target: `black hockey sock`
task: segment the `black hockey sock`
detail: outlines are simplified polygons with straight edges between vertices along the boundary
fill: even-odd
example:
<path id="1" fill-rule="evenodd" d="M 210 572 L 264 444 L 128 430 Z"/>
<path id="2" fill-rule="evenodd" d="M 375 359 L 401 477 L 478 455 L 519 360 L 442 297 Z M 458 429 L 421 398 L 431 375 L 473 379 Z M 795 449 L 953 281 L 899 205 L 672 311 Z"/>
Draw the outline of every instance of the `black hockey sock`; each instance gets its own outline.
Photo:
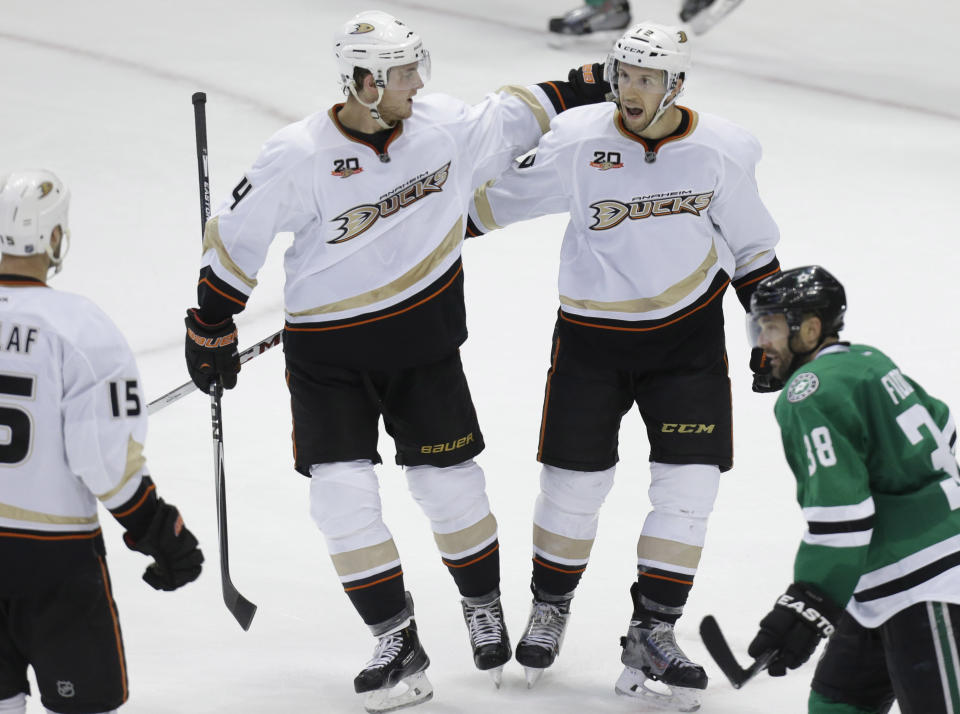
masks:
<path id="1" fill-rule="evenodd" d="M 388 620 L 406 607 L 405 590 L 402 569 L 398 566 L 385 572 L 380 572 L 362 579 L 342 583 L 344 590 L 366 625 L 371 626 Z"/>
<path id="2" fill-rule="evenodd" d="M 480 550 L 457 560 L 442 559 L 451 574 L 462 597 L 469 598 L 481 597 L 499 588 L 500 577 L 499 544 L 497 540 Z"/>
<path id="3" fill-rule="evenodd" d="M 586 566 L 573 566 L 558 564 L 538 555 L 533 558 L 532 585 L 535 591 L 548 594 L 557 597 L 563 596 L 573 592 L 579 583 Z"/>
<path id="4" fill-rule="evenodd" d="M 674 623 L 679 619 L 693 584 L 693 576 L 674 572 L 641 566 L 638 570 L 638 581 L 630 588 L 634 607 L 633 617 L 638 620 L 652 617 L 665 622 Z"/>

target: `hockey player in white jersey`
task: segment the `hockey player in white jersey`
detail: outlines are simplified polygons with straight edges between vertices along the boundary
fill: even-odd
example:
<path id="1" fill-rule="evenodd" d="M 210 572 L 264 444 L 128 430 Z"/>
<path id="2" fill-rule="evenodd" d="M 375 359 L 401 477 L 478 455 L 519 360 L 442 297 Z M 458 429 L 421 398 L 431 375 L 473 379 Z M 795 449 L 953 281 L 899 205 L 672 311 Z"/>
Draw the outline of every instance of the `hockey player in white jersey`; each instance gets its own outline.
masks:
<path id="1" fill-rule="evenodd" d="M 633 27 L 616 42 L 604 65 L 617 102 L 576 108 L 557 117 L 535 151 L 515 168 L 477 191 L 470 217 L 471 234 L 549 213 L 570 212 L 560 257 L 560 306 L 551 355 L 540 434 L 541 488 L 534 515 L 533 611 L 515 654 L 533 682 L 559 652 L 573 593 L 587 564 L 601 506 L 613 483 L 621 417 L 637 403 L 650 441 L 652 510 L 644 522 L 637 546 L 638 579 L 631 588 L 633 612 L 621 657 L 625 667 L 616 687 L 621 694 L 642 697 L 659 706 L 693 710 L 708 680 L 702 667 L 690 661 L 676 644 L 673 630 L 693 584 L 721 474 L 732 466 L 731 405 L 721 299 L 731 281 L 745 307 L 756 281 L 780 269 L 775 253 L 779 231 L 760 199 L 753 173 L 761 151 L 752 135 L 726 120 L 676 105 L 690 61 L 689 42 L 681 29 L 644 22 Z M 670 696 L 645 685 L 647 679 L 659 680 L 671 688 Z"/>
<path id="2" fill-rule="evenodd" d="M 258 159 L 207 224 L 197 307 L 187 312 L 186 357 L 193 380 L 204 390 L 216 378 L 230 389 L 238 379 L 234 316 L 244 308 L 275 234 L 290 230 L 295 237 L 286 257 L 284 350 L 292 405 L 295 469 L 311 479 L 311 514 L 322 533 L 347 596 L 378 641 L 373 658 L 353 682 L 371 712 L 424 702 L 433 692 L 424 672 L 430 661 L 421 645 L 395 542 L 382 519 L 376 472 L 379 417 L 394 440 L 412 495 L 429 519 L 442 558 L 458 588 L 476 667 L 493 672 L 495 682 L 512 654 L 500 604 L 497 523 L 489 508 L 483 471 L 473 459 L 485 446 L 457 350 L 466 337 L 461 248 L 472 189 L 509 167 L 514 157 L 534 147 L 555 114 L 569 106 L 603 100 L 606 88 L 599 63 L 571 71 L 569 80 L 524 87 L 505 87 L 473 107 L 446 95 L 417 96 L 430 74 L 430 57 L 417 33 L 384 12 L 367 11 L 347 21 L 334 38 L 344 102 L 283 129 L 267 142 Z M 408 688 L 390 691 L 401 680 Z"/>
<path id="3" fill-rule="evenodd" d="M 100 309 L 83 297 L 50 289 L 46 284 L 50 270 L 59 271 L 67 249 L 69 192 L 49 170 L 26 170 L 0 178 L 0 429 L 0 662 L 0 713 L 25 714 L 29 667 L 33 668 L 43 707 L 51 714 L 110 714 L 128 699 L 125 655 L 97 512 L 98 499 L 125 528 L 125 545 L 155 559 L 142 576 L 154 589 L 173 590 L 199 577 L 203 556 L 176 508 L 160 499 L 146 468 L 143 452 L 148 418 L 136 363 L 120 331 Z"/>

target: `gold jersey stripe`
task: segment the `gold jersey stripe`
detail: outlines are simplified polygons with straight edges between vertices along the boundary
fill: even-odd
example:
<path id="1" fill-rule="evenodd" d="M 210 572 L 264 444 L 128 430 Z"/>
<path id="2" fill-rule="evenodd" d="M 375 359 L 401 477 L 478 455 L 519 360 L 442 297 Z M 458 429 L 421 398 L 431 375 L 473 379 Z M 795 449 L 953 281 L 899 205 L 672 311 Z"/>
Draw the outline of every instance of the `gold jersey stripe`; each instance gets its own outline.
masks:
<path id="1" fill-rule="evenodd" d="M 97 514 L 88 517 L 80 516 L 64 516 L 44 513 L 14 506 L 8 504 L 0 503 L 0 517 L 26 522 L 63 525 L 96 525 L 98 521 Z"/>
<path id="2" fill-rule="evenodd" d="M 701 547 L 682 543 L 675 541 L 648 536 L 640 536 L 637 545 L 637 559 L 658 561 L 670 565 L 694 569 L 698 566 L 702 551 Z"/>
<path id="3" fill-rule="evenodd" d="M 492 207 L 487 196 L 487 190 L 495 183 L 496 179 L 490 179 L 474 191 L 474 201 L 478 217 L 486 230 L 490 231 L 502 228 L 496 221 L 493 215 Z"/>
<path id="4" fill-rule="evenodd" d="M 434 538 L 439 550 L 447 557 L 477 549 L 483 543 L 497 534 L 497 522 L 492 513 L 488 513 L 485 517 L 475 524 L 455 532 L 442 534 L 434 532 Z"/>
<path id="5" fill-rule="evenodd" d="M 534 93 L 525 87 L 514 85 L 508 85 L 497 89 L 498 93 L 503 92 L 515 97 L 519 99 L 525 103 L 533 114 L 538 123 L 541 133 L 544 134 L 548 132 L 550 127 L 550 118 L 547 111 L 534 94 Z"/>
<path id="6" fill-rule="evenodd" d="M 351 551 L 330 555 L 336 571 L 340 577 L 344 577 L 372 570 L 399 561 L 399 555 L 394 541 L 390 539 L 379 544 Z"/>
<path id="7" fill-rule="evenodd" d="M 346 299 L 301 311 L 289 313 L 290 317 L 299 317 L 332 313 L 369 306 L 398 295 L 433 273 L 451 253 L 459 246 L 463 239 L 463 222 L 461 217 L 434 250 L 406 273 L 388 284 Z"/>
<path id="8" fill-rule="evenodd" d="M 105 493 L 96 495 L 99 500 L 105 502 L 117 494 L 127 483 L 133 476 L 141 472 L 145 465 L 145 458 L 143 455 L 143 445 L 137 442 L 130 436 L 128 439 L 128 447 L 126 463 L 124 473 L 120 482 L 112 489 Z"/>
<path id="9" fill-rule="evenodd" d="M 258 281 L 245 274 L 229 255 L 224 245 L 219 232 L 219 215 L 206 222 L 202 251 L 204 253 L 211 249 L 215 250 L 222 266 L 251 289 L 257 287 Z"/>
<path id="10" fill-rule="evenodd" d="M 550 532 L 535 524 L 533 530 L 533 543 L 536 548 L 552 556 L 572 560 L 586 561 L 589 557 L 594 541 L 593 539 L 575 539 Z"/>
<path id="11" fill-rule="evenodd" d="M 654 297 L 617 301 L 579 300 L 560 295 L 560 304 L 585 310 L 631 313 L 641 313 L 664 309 L 673 306 L 689 295 L 707 279 L 710 269 L 719 261 L 715 243 L 712 242 L 710 250 L 704 260 L 693 272 Z"/>
<path id="12" fill-rule="evenodd" d="M 752 257 L 741 265 L 736 266 L 736 271 L 739 271 L 746 267 L 751 265 L 756 262 L 762 258 L 773 255 L 773 249 L 770 250 L 766 250 L 759 253 Z"/>

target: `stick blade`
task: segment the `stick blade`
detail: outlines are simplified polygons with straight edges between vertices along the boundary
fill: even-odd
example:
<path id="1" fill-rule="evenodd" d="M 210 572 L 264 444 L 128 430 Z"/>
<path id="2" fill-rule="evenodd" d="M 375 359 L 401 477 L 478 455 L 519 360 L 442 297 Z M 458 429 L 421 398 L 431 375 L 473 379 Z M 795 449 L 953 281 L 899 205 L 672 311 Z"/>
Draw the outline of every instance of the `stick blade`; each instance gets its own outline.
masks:
<path id="1" fill-rule="evenodd" d="M 700 626 L 700 634 L 703 642 L 710 655 L 734 688 L 738 689 L 748 680 L 747 672 L 739 665 L 722 632 L 716 619 L 711 615 L 707 615 L 702 620 Z"/>
<path id="2" fill-rule="evenodd" d="M 227 608 L 237 621 L 244 631 L 248 631 L 257 610 L 257 606 L 248 600 L 234 589 L 231 593 L 226 588 L 224 591 L 224 602 Z"/>

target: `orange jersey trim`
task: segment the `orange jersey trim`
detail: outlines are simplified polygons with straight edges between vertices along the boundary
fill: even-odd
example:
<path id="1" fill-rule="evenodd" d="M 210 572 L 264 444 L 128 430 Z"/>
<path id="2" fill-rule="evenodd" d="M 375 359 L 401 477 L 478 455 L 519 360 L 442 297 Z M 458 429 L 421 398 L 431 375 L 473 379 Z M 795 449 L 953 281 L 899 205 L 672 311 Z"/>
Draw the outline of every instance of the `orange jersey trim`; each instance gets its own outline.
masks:
<path id="1" fill-rule="evenodd" d="M 402 570 L 397 573 L 370 583 L 347 588 L 343 588 L 345 592 L 349 592 L 368 588 L 402 576 L 403 575 Z"/>
<path id="2" fill-rule="evenodd" d="M 461 564 L 454 564 L 441 557 L 442 562 L 449 568 L 462 568 L 467 567 L 481 561 L 495 552 L 499 549 L 499 543 L 495 547 L 486 553 L 468 562 Z"/>
<path id="3" fill-rule="evenodd" d="M 642 572 L 638 574 L 643 577 L 647 577 L 651 578 L 658 579 L 685 585 L 691 585 L 692 587 L 693 582 L 692 580 L 688 581 L 655 574 L 652 574 L 648 572 Z"/>
<path id="4" fill-rule="evenodd" d="M 149 488 L 144 493 L 137 503 L 127 510 L 120 513 L 113 513 L 115 518 L 122 518 L 132 513 L 143 505 L 149 494 L 156 489 L 155 484 L 151 484 Z"/>
<path id="5" fill-rule="evenodd" d="M 45 536 L 30 534 L 25 534 L 4 532 L 0 532 L 0 537 L 15 538 L 32 540 L 51 541 L 82 540 L 95 538 L 103 532 L 99 528 L 87 534 L 78 534 L 50 536 Z"/>
<path id="6" fill-rule="evenodd" d="M 246 307 L 246 302 L 238 299 L 217 288 L 207 278 L 203 278 L 198 283 L 198 285 L 206 284 L 212 291 L 233 302 L 243 307 Z"/>
<path id="7" fill-rule="evenodd" d="M 537 558 L 533 558 L 533 562 L 538 565 L 545 568 L 558 572 L 566 574 L 579 574 L 585 572 L 586 566 L 582 568 L 574 570 L 563 569 L 555 566 L 552 566 L 542 561 Z"/>

